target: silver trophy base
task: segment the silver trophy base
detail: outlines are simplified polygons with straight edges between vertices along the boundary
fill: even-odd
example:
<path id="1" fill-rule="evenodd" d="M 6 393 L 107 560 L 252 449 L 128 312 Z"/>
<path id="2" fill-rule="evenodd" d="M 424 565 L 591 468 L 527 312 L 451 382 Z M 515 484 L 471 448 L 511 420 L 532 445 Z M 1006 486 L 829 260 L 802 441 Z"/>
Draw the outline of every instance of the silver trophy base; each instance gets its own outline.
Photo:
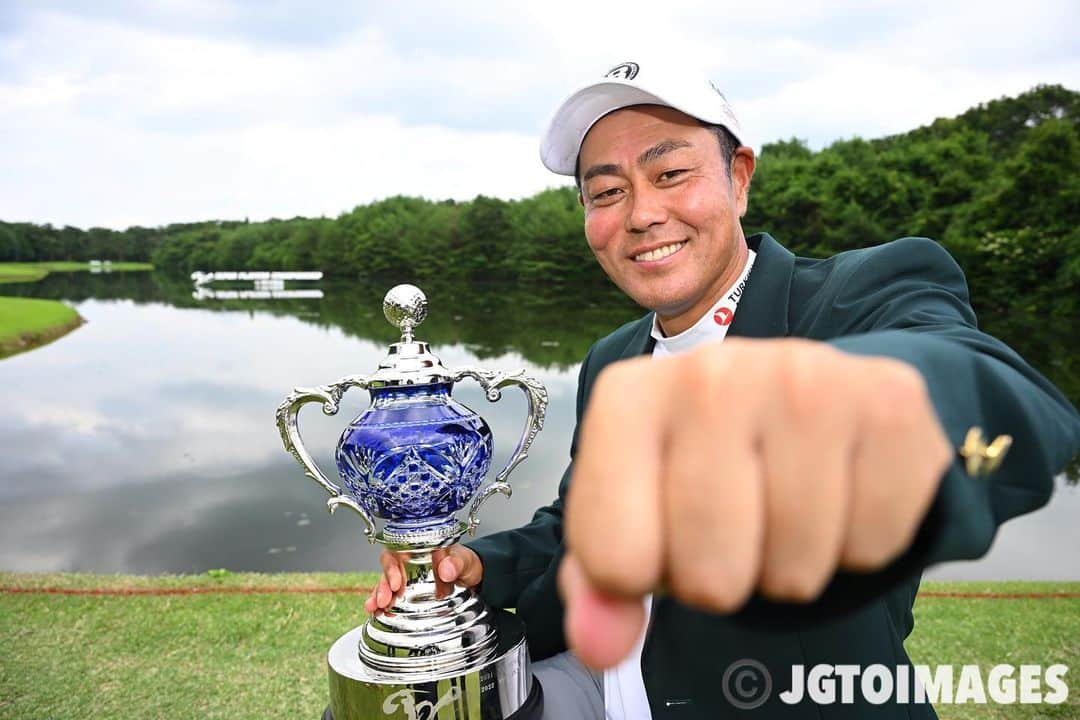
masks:
<path id="1" fill-rule="evenodd" d="M 446 717 L 461 720 L 528 720 L 539 718 L 542 707 L 541 689 L 531 673 L 523 623 L 514 615 L 502 610 L 493 610 L 499 638 L 495 653 L 483 663 L 465 671 L 446 674 L 433 673 L 411 677 L 391 676 L 362 664 L 358 652 L 363 626 L 355 628 L 338 639 L 328 653 L 330 695 L 330 710 L 333 720 L 370 720 L 374 718 L 401 720 L 441 720 Z"/>

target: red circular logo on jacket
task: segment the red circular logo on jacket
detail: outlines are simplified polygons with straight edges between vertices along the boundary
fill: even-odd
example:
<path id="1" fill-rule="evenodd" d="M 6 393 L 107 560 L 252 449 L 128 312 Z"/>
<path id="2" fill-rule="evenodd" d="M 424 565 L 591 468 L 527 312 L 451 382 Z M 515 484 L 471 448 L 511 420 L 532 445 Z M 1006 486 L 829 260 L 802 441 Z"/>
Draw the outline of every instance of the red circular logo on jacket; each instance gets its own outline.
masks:
<path id="1" fill-rule="evenodd" d="M 714 314 L 714 321 L 721 326 L 727 326 L 732 322 L 734 314 L 733 310 L 727 307 L 720 307 Z"/>

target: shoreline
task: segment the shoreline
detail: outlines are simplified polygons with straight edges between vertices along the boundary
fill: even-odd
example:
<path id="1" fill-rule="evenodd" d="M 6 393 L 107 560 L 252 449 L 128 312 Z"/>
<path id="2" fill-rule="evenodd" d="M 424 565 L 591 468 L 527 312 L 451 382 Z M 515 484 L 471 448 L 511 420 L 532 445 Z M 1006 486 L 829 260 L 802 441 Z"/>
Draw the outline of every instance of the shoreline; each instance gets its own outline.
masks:
<path id="1" fill-rule="evenodd" d="M 74 308 L 55 300 L 0 296 L 0 360 L 45 346 L 65 336 L 86 323 Z M 118 262 L 106 265 L 92 265 L 88 262 L 62 261 L 42 262 L 0 262 L 0 287 L 5 284 L 38 282 L 53 272 L 82 272 L 98 270 L 104 272 L 125 272 L 154 270 L 150 263 Z"/>
<path id="2" fill-rule="evenodd" d="M 119 261 L 108 264 L 92 265 L 88 262 L 76 261 L 52 261 L 28 262 L 2 261 L 0 265 L 0 284 L 39 281 L 52 272 L 64 273 L 71 272 L 93 272 L 105 274 L 116 272 L 135 272 L 150 271 L 154 269 L 152 264 L 139 262 Z"/>
<path id="3" fill-rule="evenodd" d="M 17 326 L 10 326 L 5 323 L 0 324 L 0 360 L 42 347 L 63 337 L 85 324 L 86 320 L 71 307 L 58 301 L 34 300 L 33 302 L 58 306 L 47 309 L 55 315 L 66 316 L 62 321 L 42 328 L 21 329 Z M 28 301 L 23 298 L 0 297 L 0 318 L 9 311 L 9 301 Z"/>

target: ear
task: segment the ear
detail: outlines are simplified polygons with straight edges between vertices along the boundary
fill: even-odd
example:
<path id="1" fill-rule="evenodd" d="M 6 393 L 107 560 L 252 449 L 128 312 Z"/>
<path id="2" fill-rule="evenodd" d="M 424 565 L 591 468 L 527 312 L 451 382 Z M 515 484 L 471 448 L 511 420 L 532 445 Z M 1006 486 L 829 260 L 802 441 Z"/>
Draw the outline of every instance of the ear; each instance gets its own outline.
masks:
<path id="1" fill-rule="evenodd" d="M 740 218 L 745 214 L 747 207 L 749 190 L 756 163 L 753 151 L 750 147 L 740 146 L 734 152 L 730 169 L 733 190 Z"/>

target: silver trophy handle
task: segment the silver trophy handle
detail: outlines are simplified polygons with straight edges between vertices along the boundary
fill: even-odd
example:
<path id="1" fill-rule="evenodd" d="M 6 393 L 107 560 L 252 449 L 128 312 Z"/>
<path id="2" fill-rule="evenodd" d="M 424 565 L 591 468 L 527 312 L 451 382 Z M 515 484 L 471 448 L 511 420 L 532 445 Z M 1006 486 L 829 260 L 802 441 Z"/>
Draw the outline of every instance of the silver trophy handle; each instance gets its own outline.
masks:
<path id="1" fill-rule="evenodd" d="M 291 453 L 304 470 L 305 474 L 325 489 L 331 496 L 326 503 L 331 514 L 341 504 L 357 512 L 365 523 L 364 534 L 371 544 L 375 542 L 376 525 L 370 513 L 351 498 L 343 494 L 340 488 L 327 479 L 303 444 L 298 425 L 298 413 L 305 404 L 317 401 L 322 402 L 323 414 L 334 415 L 338 412 L 340 400 L 346 391 L 353 387 L 367 389 L 369 385 L 366 376 L 355 375 L 342 378 L 336 382 L 311 388 L 295 388 L 279 406 L 276 412 L 277 424 L 285 449 Z"/>
<path id="2" fill-rule="evenodd" d="M 513 385 L 519 386 L 526 395 L 528 405 L 525 427 L 516 448 L 504 467 L 496 475 L 493 481 L 479 491 L 470 508 L 468 522 L 468 533 L 473 536 L 479 524 L 478 512 L 483 503 L 494 494 L 500 493 L 509 498 L 512 494 L 512 487 L 505 481 L 514 468 L 528 456 L 528 451 L 536 436 L 543 426 L 548 400 L 546 388 L 536 379 L 526 375 L 523 370 L 508 373 L 472 367 L 464 367 L 452 372 L 452 379 L 455 383 L 466 377 L 474 378 L 485 391 L 488 401 L 495 402 L 501 398 L 501 388 Z"/>

